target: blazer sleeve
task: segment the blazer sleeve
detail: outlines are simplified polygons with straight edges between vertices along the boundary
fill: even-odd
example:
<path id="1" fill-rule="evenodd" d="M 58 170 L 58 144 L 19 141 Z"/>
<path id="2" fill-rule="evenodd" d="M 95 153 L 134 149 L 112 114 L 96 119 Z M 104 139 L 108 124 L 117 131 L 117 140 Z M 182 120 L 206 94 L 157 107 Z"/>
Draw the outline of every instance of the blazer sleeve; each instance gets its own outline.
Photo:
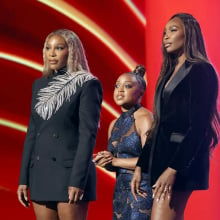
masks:
<path id="1" fill-rule="evenodd" d="M 190 110 L 189 125 L 190 125 L 182 141 L 178 144 L 177 149 L 175 153 L 170 162 L 169 168 L 170 167 L 176 170 L 181 173 L 182 172 L 187 173 L 186 170 L 188 169 L 195 158 L 202 144 L 205 140 L 207 131 L 210 127 L 212 119 L 212 112 L 217 100 L 218 86 L 218 80 L 215 71 L 211 65 L 207 63 L 194 64 L 190 74 L 190 89 L 189 106 Z M 210 150 L 208 141 L 206 144 L 207 148 L 206 151 Z"/>
<path id="2" fill-rule="evenodd" d="M 32 113 L 31 114 L 28 127 L 27 132 L 24 143 L 22 159 L 21 163 L 20 176 L 19 180 L 19 184 L 26 185 L 28 185 L 29 174 L 28 169 L 29 171 L 29 165 L 31 157 L 32 150 L 34 145 L 36 133 L 35 130 L 35 123 L 33 118 Z M 34 84 L 36 83 L 33 83 L 32 90 L 32 101 L 33 103 L 33 98 Z"/>
<path id="3" fill-rule="evenodd" d="M 103 94 L 101 85 L 99 81 L 95 79 L 89 81 L 84 84 L 80 98 L 79 115 L 79 140 L 76 154 L 69 183 L 69 186 L 74 186 L 79 188 L 84 189 L 86 185 L 89 168 L 89 164 L 91 163 L 93 151 L 95 146 L 96 140 L 97 131 L 99 124 L 100 115 L 102 99 Z"/>

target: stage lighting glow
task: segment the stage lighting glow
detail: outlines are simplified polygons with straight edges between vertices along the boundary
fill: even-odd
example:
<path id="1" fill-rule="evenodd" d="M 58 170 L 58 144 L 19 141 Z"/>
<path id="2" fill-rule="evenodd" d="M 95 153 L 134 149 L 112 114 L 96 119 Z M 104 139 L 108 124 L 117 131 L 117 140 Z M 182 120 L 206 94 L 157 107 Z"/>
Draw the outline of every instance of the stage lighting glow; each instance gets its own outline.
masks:
<path id="1" fill-rule="evenodd" d="M 4 52 L 0 52 L 0 58 L 14 62 L 27 66 L 31 68 L 42 72 L 43 68 L 43 66 L 42 65 L 32 61 L 26 59 L 22 57 L 17 56 L 13 54 L 9 54 Z"/>
<path id="2" fill-rule="evenodd" d="M 115 172 L 111 172 L 106 170 L 107 169 L 101 168 L 103 167 L 96 166 L 97 168 L 98 169 L 105 173 L 114 179 L 115 179 Z"/>
<path id="3" fill-rule="evenodd" d="M 0 118 L 0 126 L 4 126 L 7 127 L 23 132 L 27 132 L 27 126 L 11 121 L 3 118 Z"/>
<path id="4" fill-rule="evenodd" d="M 99 26 L 89 18 L 71 5 L 65 2 L 66 1 L 48 0 L 37 0 L 40 2 L 50 7 L 66 16 L 77 23 L 83 27 L 95 36 L 102 42 L 120 59 L 129 69 L 133 70 L 137 63 L 129 54 L 125 52 L 117 42 L 110 36 Z"/>
<path id="5" fill-rule="evenodd" d="M 3 53 L 5 52 L 0 52 L 0 58 L 14 62 L 24 65 L 37 70 L 41 72 L 42 72 L 43 68 L 43 66 L 34 62 L 21 57 L 19 57 L 13 54 Z M 115 117 L 119 117 L 119 113 L 112 107 L 106 102 L 104 100 L 102 103 L 103 108 L 104 108 L 109 112 Z"/>
<path id="6" fill-rule="evenodd" d="M 125 3 L 135 15 L 140 22 L 141 22 L 143 26 L 146 26 L 146 19 L 143 14 L 142 14 L 131 0 L 124 0 Z"/>

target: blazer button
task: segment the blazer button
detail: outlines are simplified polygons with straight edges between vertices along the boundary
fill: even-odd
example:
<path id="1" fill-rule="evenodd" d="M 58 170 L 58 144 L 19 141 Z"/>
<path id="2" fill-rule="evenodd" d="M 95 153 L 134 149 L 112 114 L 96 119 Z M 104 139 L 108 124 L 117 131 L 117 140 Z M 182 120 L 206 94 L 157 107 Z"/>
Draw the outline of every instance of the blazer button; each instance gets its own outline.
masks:
<path id="1" fill-rule="evenodd" d="M 58 138 L 60 136 L 56 133 L 54 133 L 53 136 L 53 138 Z"/>
<path id="2" fill-rule="evenodd" d="M 38 156 L 36 156 L 36 160 L 39 161 L 40 159 L 40 157 Z"/>
<path id="3" fill-rule="evenodd" d="M 38 132 L 37 135 L 38 138 L 40 136 L 40 132 Z"/>
<path id="4" fill-rule="evenodd" d="M 52 161 L 56 161 L 56 157 L 52 157 L 52 159 L 51 157 Z"/>

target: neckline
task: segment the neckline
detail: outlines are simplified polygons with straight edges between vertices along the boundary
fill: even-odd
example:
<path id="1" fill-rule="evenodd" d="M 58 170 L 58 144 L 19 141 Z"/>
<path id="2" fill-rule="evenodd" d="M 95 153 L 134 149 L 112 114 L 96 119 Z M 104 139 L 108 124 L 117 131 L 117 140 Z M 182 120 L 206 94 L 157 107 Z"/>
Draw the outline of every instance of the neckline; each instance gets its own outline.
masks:
<path id="1" fill-rule="evenodd" d="M 168 86 L 169 88 L 170 83 L 171 85 L 172 83 L 175 79 L 177 74 L 178 76 L 180 71 L 181 73 L 182 70 L 185 66 L 186 61 L 184 61 L 180 66 L 178 70 L 176 71 L 174 75 L 173 74 L 175 70 L 175 68 L 174 66 L 170 74 L 169 75 L 168 80 L 167 78 L 166 82 L 164 86 L 164 88 L 165 90 Z"/>
<path id="2" fill-rule="evenodd" d="M 60 75 L 65 75 L 63 74 L 67 73 L 67 67 L 65 66 L 63 67 L 56 71 L 58 72 L 56 72 L 53 70 L 50 75 L 49 78 L 52 77 L 54 77 Z"/>
<path id="3" fill-rule="evenodd" d="M 121 116 L 124 118 L 131 116 L 135 111 L 141 107 L 141 104 L 136 104 L 135 106 L 131 107 L 128 111 L 124 112 L 121 112 Z"/>

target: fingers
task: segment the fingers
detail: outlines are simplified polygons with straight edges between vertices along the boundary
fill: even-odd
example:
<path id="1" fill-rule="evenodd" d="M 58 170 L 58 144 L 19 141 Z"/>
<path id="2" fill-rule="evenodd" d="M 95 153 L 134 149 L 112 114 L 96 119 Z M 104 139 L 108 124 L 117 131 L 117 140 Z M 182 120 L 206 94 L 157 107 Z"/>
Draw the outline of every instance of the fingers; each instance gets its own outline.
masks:
<path id="1" fill-rule="evenodd" d="M 141 196 L 143 196 L 143 194 L 141 190 L 140 190 L 141 174 L 141 169 L 140 167 L 136 167 L 131 181 L 131 190 L 132 194 L 137 202 L 137 194 Z"/>
<path id="2" fill-rule="evenodd" d="M 169 199 L 171 198 L 172 188 L 171 186 L 156 184 L 152 186 L 153 192 L 153 196 L 152 196 L 158 203 L 160 200 L 164 201 L 166 197 Z"/>
<path id="3" fill-rule="evenodd" d="M 74 187 L 69 187 L 69 204 L 74 203 L 75 203 L 82 200 L 84 195 L 84 191 L 78 188 Z"/>
<path id="4" fill-rule="evenodd" d="M 137 190 L 137 194 L 144 198 L 148 197 L 147 196 L 147 192 L 144 190 L 140 188 L 138 189 Z"/>
<path id="5" fill-rule="evenodd" d="M 97 163 L 102 157 L 103 159 L 103 154 L 101 154 L 100 152 L 97 154 L 95 154 L 95 158 L 93 160 L 94 163 Z"/>
<path id="6" fill-rule="evenodd" d="M 137 202 L 136 189 L 136 181 L 134 177 L 133 176 L 131 183 L 131 190 L 132 194 L 134 197 Z"/>
<path id="7" fill-rule="evenodd" d="M 171 199 L 172 191 L 172 187 L 170 186 L 168 186 L 167 195 L 168 195 L 168 199 Z"/>
<path id="8" fill-rule="evenodd" d="M 102 152 L 97 152 L 99 153 L 95 155 L 97 156 L 93 159 L 93 161 L 95 164 L 96 165 L 103 167 L 104 167 L 109 164 L 113 162 L 112 161 L 113 157 L 111 153 L 107 151 L 100 151 Z"/>
<path id="9" fill-rule="evenodd" d="M 102 166 L 100 167 L 105 167 L 107 165 L 112 163 L 112 158 L 104 158 L 100 160 L 97 165 Z"/>
<path id="10" fill-rule="evenodd" d="M 20 185 L 18 188 L 17 193 L 18 199 L 21 204 L 22 205 L 27 208 L 30 206 L 30 203 L 28 199 L 28 194 L 27 187 L 25 186 Z"/>
<path id="11" fill-rule="evenodd" d="M 84 195 L 83 193 L 79 196 L 79 200 L 82 200 Z"/>
<path id="12" fill-rule="evenodd" d="M 23 192 L 24 198 L 27 202 L 28 200 L 28 194 L 27 190 L 24 190 Z"/>

